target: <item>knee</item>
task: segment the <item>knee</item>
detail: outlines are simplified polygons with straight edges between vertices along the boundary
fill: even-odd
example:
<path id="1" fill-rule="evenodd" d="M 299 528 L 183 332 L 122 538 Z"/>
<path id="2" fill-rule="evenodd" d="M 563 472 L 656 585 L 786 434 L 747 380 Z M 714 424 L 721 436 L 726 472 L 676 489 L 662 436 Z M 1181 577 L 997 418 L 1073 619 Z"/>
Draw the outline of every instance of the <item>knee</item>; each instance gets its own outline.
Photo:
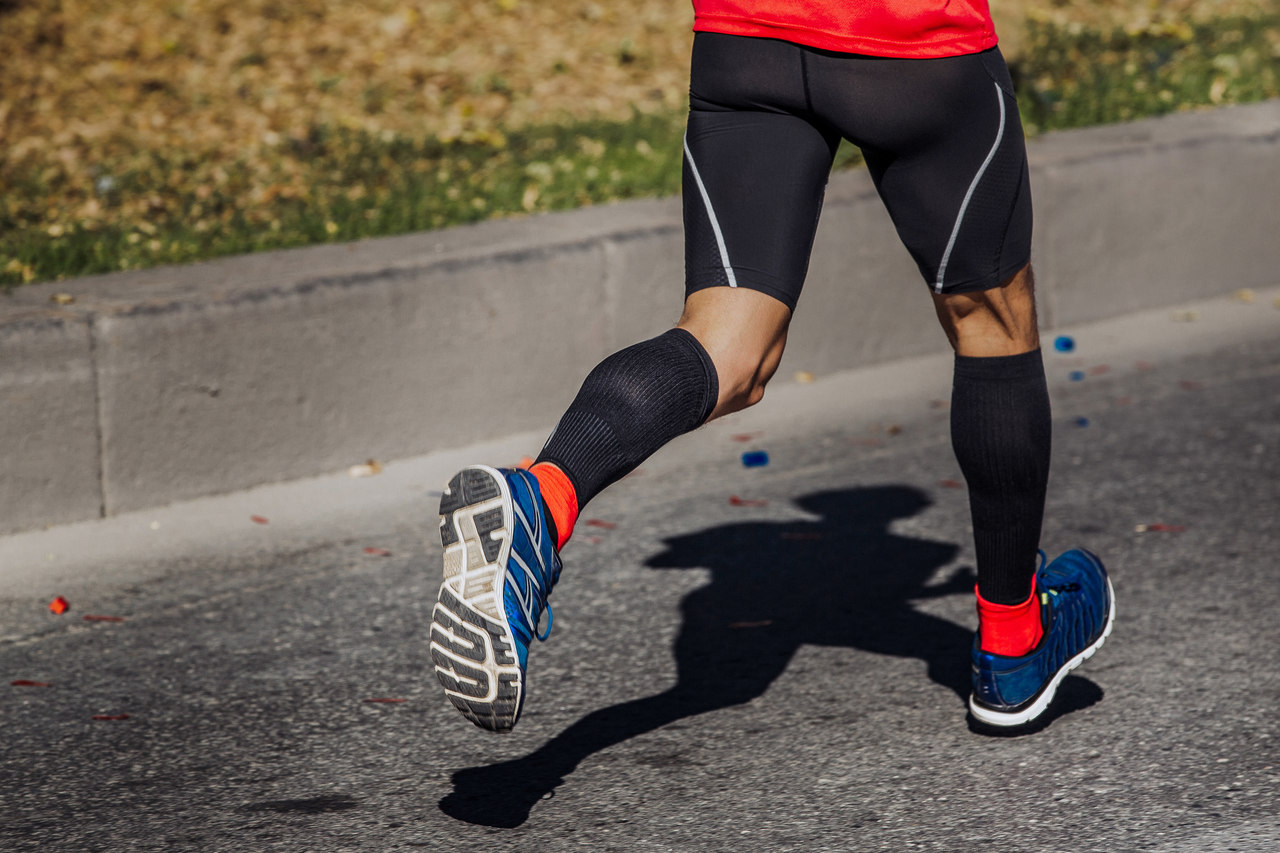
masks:
<path id="1" fill-rule="evenodd" d="M 740 410 L 755 405 L 763 399 L 766 386 L 776 369 L 776 364 L 770 365 L 766 356 L 760 353 L 753 357 L 747 354 L 713 354 L 712 359 L 716 366 L 719 389 L 719 403 L 717 409 L 724 409 L 723 413 Z"/>
<path id="2" fill-rule="evenodd" d="M 764 293 L 743 288 L 714 287 L 697 291 L 689 295 L 679 326 L 695 336 L 715 366 L 718 387 L 717 404 L 711 416 L 716 417 L 754 405 L 763 398 L 765 387 L 777 368 L 784 348 L 791 312 L 785 304 Z"/>
<path id="3" fill-rule="evenodd" d="M 760 402 L 764 397 L 766 386 L 777 370 L 785 341 L 785 337 L 765 347 L 733 346 L 709 346 L 707 350 L 716 371 L 718 386 L 718 400 L 711 419 L 750 407 Z"/>
<path id="4" fill-rule="evenodd" d="M 975 356 L 995 356 L 1016 354 L 1034 349 L 1039 345 L 1033 281 L 1030 267 L 1026 267 L 1002 285 L 989 290 L 962 294 L 935 296 L 935 309 L 945 332 L 958 354 Z"/>

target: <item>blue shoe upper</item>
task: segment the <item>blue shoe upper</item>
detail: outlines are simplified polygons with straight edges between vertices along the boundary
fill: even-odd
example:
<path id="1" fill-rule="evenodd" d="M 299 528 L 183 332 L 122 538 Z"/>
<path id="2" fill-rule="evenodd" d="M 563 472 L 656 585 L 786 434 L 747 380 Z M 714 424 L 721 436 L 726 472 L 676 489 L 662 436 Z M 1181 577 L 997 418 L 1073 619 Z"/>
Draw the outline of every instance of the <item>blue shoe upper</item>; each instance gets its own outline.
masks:
<path id="1" fill-rule="evenodd" d="M 1034 650 L 1023 656 L 1011 657 L 983 652 L 980 647 L 980 636 L 975 635 L 972 653 L 974 697 L 983 705 L 1000 710 L 1016 709 L 1035 699 L 1065 665 L 1099 640 L 1106 628 L 1112 604 L 1105 567 L 1095 555 L 1084 549 L 1072 549 L 1036 572 L 1036 589 L 1040 598 L 1043 638 Z"/>
<path id="2" fill-rule="evenodd" d="M 506 481 L 512 496 L 511 545 L 507 562 L 504 586 L 504 609 L 515 639 L 521 670 L 527 667 L 528 648 L 534 637 L 545 639 L 551 628 L 549 608 L 547 631 L 539 636 L 537 629 L 543 609 L 547 607 L 547 599 L 561 572 L 561 562 L 555 550 L 555 541 L 546 522 L 544 506 L 536 478 L 525 469 L 507 470 L 499 471 Z"/>

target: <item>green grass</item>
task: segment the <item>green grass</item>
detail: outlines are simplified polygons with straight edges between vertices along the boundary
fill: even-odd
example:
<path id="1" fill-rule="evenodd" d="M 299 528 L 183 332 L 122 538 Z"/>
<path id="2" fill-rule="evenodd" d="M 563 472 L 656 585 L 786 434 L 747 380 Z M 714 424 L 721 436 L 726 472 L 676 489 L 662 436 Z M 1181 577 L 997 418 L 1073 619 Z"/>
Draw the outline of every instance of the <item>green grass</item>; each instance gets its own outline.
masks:
<path id="1" fill-rule="evenodd" d="M 1 220 L 0 257 L 7 261 L 3 283 L 20 281 L 25 267 L 43 278 L 131 269 L 240 253 L 425 230 L 523 212 L 565 209 L 609 200 L 676 193 L 679 187 L 682 125 L 678 115 L 637 115 L 630 122 L 590 122 L 542 126 L 468 142 L 385 140 L 355 131 L 316 128 L 290 161 L 280 158 L 280 173 L 265 175 L 247 161 L 223 171 L 218 188 L 174 190 L 166 177 L 192 167 L 179 154 L 155 153 L 99 182 L 94 189 L 101 204 L 111 206 L 129 198 L 157 198 L 152 211 L 131 226 L 57 227 Z M 260 202 L 246 210 L 230 207 L 222 200 L 250 195 L 251 185 L 264 186 Z M 39 197 L 49 191 L 34 177 L 11 192 Z M 299 173 L 285 170 L 289 161 L 304 163 Z"/>
<path id="2" fill-rule="evenodd" d="M 68 189 L 44 185 L 39 174 L 23 177 L 0 196 L 0 285 L 206 259 L 224 255 L 433 229 L 500 216 L 570 208 L 622 199 L 670 195 L 679 191 L 683 113 L 636 114 L 627 122 L 590 121 L 547 125 L 449 143 L 377 137 L 354 131 L 315 128 L 306 141 L 285 141 L 290 157 L 257 155 L 218 173 L 216 183 L 193 187 L 181 177 L 199 168 L 180 152 L 141 152 L 126 162 L 102 165 L 93 186 L 72 189 L 104 207 L 141 211 L 123 224 L 84 226 L 71 220 L 50 226 L 39 203 Z M 1280 96 L 1280 16 L 1258 19 L 1242 18 L 1129 33 L 1031 24 L 1025 57 L 1012 67 L 1025 125 L 1031 133 L 1159 115 L 1187 107 L 1253 101 Z M 838 156 L 838 168 L 859 163 L 857 151 L 846 144 Z M 253 198 L 254 203 L 234 208 L 226 199 Z"/>

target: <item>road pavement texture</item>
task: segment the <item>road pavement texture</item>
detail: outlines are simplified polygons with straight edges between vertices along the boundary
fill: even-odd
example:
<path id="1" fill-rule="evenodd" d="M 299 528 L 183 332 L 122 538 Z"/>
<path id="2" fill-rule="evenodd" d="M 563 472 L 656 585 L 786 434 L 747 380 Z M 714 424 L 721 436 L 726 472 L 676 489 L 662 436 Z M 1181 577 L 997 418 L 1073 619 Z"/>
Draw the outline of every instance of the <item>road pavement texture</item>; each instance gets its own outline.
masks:
<path id="1" fill-rule="evenodd" d="M 1074 353 L 1046 352 L 1054 405 L 1054 458 L 1044 542 L 1053 552 L 1083 544 L 1103 556 L 1116 583 L 1118 616 L 1114 634 L 1098 655 L 1065 681 L 1047 717 L 1030 732 L 994 737 L 966 720 L 973 575 L 966 498 L 947 438 L 949 358 L 933 357 L 779 387 L 762 406 L 684 437 L 586 508 L 553 598 L 554 632 L 531 652 L 530 697 L 514 734 L 497 737 L 473 728 L 447 703 L 432 677 L 426 642 L 440 555 L 434 510 L 439 488 L 466 452 L 395 465 L 373 478 L 316 480 L 0 540 L 0 671 L 6 730 L 0 764 L 0 849 L 8 851 L 244 850 L 671 851 L 1275 851 L 1280 845 L 1280 645 L 1276 510 L 1280 475 L 1280 315 L 1269 292 L 1248 303 L 1228 298 L 1071 329 Z M 468 451 L 499 465 L 538 449 L 533 433 Z M 746 468 L 742 454 L 765 450 L 769 464 Z M 46 607 L 60 593 L 71 609 L 56 617 Z"/>

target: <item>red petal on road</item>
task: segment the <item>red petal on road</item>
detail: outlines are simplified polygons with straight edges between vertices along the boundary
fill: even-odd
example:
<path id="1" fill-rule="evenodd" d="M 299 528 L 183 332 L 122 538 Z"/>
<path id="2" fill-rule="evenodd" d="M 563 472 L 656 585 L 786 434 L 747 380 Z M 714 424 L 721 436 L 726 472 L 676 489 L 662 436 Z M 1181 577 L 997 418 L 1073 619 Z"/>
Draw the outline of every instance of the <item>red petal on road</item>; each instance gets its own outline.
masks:
<path id="1" fill-rule="evenodd" d="M 586 523 L 588 527 L 594 527 L 604 529 L 613 529 L 617 527 L 616 523 L 600 519 L 588 519 Z"/>
<path id="2" fill-rule="evenodd" d="M 1205 385 L 1201 382 L 1193 380 L 1188 380 L 1184 379 L 1179 381 L 1179 387 L 1185 390 L 1201 390 Z"/>
<path id="3" fill-rule="evenodd" d="M 407 699 L 401 698 L 379 697 L 374 698 L 367 698 L 363 700 L 366 703 L 395 704 L 403 703 L 407 701 Z"/>
<path id="4" fill-rule="evenodd" d="M 127 620 L 123 617 L 105 615 L 85 614 L 81 617 L 84 621 L 99 622 L 123 622 Z"/>
<path id="5" fill-rule="evenodd" d="M 372 556 L 384 557 L 388 557 L 392 556 L 392 552 L 384 548 L 374 547 L 366 547 L 362 550 L 364 554 Z"/>
<path id="6" fill-rule="evenodd" d="M 63 596 L 58 596 L 50 602 L 48 606 L 49 610 L 56 615 L 60 615 L 66 612 L 70 607 L 69 603 Z"/>
<path id="7" fill-rule="evenodd" d="M 744 507 L 762 507 L 767 505 L 768 501 L 763 499 L 745 499 L 733 494 L 729 499 L 730 505 Z"/>
<path id="8" fill-rule="evenodd" d="M 91 719 L 98 721 L 117 721 L 130 719 L 130 715 L 126 713 L 121 714 L 111 715 L 94 715 Z"/>
<path id="9" fill-rule="evenodd" d="M 51 683 L 30 680 L 22 679 L 11 681 L 11 686 L 24 687 L 48 687 L 52 686 Z"/>
<path id="10" fill-rule="evenodd" d="M 939 481 L 939 485 L 946 488 L 957 489 L 961 489 L 965 488 L 965 484 L 963 482 L 952 479 L 944 479 Z"/>
<path id="11" fill-rule="evenodd" d="M 265 517 L 258 515 L 251 515 L 250 520 L 254 523 L 261 525 L 265 525 L 269 524 L 269 520 Z"/>
<path id="12" fill-rule="evenodd" d="M 764 434 L 763 432 L 756 432 L 735 434 L 731 436 L 731 440 L 738 442 L 748 442 Z"/>
<path id="13" fill-rule="evenodd" d="M 1107 373 L 1110 369 L 1109 365 L 1105 364 L 1101 364 L 1090 367 L 1087 372 L 1091 375 L 1099 375 Z"/>
<path id="14" fill-rule="evenodd" d="M 1177 525 L 1158 523 L 1146 525 L 1146 531 L 1159 532 L 1182 532 L 1187 529 L 1185 525 Z"/>

